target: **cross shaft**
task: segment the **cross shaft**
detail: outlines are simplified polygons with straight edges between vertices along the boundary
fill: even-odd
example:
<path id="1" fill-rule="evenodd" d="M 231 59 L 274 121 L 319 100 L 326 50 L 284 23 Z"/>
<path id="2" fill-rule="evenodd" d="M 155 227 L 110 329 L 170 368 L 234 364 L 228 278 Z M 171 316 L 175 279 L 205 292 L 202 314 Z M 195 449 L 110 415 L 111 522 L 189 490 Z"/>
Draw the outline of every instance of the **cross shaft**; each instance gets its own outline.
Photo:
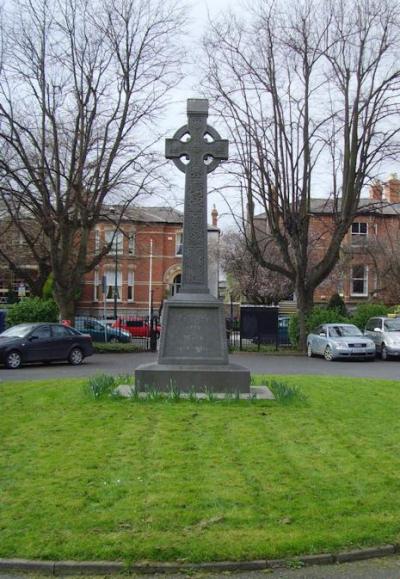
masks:
<path id="1" fill-rule="evenodd" d="M 175 133 L 174 138 L 166 140 L 166 158 L 172 159 L 179 170 L 185 173 L 185 193 L 183 237 L 182 293 L 209 293 L 208 287 L 207 222 L 207 173 L 213 172 L 222 160 L 228 159 L 228 141 L 221 139 L 217 131 L 207 124 L 208 108 L 208 101 L 204 99 L 189 99 L 187 103 L 188 123 Z M 207 135 L 212 140 L 205 140 Z M 188 140 L 184 140 L 185 136 L 189 136 Z"/>

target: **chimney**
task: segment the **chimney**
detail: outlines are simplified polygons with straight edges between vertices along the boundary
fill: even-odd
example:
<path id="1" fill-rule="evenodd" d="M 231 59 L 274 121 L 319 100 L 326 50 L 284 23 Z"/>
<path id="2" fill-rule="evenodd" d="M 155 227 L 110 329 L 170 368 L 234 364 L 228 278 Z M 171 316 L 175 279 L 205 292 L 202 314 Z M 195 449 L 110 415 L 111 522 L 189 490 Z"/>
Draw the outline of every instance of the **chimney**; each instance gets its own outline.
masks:
<path id="1" fill-rule="evenodd" d="M 211 212 L 212 222 L 212 224 L 213 226 L 218 227 L 218 215 L 219 215 L 215 205 L 214 203 L 213 208 Z"/>
<path id="2" fill-rule="evenodd" d="M 385 184 L 384 193 L 386 200 L 390 203 L 400 203 L 400 181 L 398 178 L 396 173 L 393 173 Z"/>
<path id="3" fill-rule="evenodd" d="M 369 195 L 370 199 L 374 200 L 375 201 L 382 201 L 383 188 L 382 183 L 378 180 L 374 180 L 371 186 L 370 185 Z"/>

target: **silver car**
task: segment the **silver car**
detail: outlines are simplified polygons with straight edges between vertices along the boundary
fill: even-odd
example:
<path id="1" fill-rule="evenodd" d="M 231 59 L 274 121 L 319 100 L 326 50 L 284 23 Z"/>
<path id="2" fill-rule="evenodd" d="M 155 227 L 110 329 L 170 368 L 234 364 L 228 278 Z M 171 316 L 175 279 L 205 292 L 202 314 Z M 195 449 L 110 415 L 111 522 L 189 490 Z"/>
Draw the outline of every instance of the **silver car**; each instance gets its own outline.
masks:
<path id="1" fill-rule="evenodd" d="M 377 350 L 381 355 L 382 360 L 386 360 L 392 356 L 400 357 L 400 318 L 379 317 L 375 317 L 368 320 L 365 328 L 364 335 L 367 336 L 374 341 Z"/>
<path id="2" fill-rule="evenodd" d="M 374 342 L 370 339 L 364 336 L 360 330 L 355 325 L 339 323 L 321 324 L 311 333 L 307 336 L 307 354 L 309 358 L 315 355 L 323 355 L 327 361 L 343 358 L 355 358 L 374 359 L 376 351 Z"/>

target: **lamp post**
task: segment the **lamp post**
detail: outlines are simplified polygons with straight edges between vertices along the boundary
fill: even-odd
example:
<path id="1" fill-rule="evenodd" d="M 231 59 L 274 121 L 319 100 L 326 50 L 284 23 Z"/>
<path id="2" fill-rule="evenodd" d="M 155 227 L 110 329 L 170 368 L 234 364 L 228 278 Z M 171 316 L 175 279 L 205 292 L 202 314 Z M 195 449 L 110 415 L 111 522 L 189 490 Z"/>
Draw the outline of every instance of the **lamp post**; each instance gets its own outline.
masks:
<path id="1" fill-rule="evenodd" d="M 153 241 L 154 240 L 150 239 L 150 245 L 149 266 L 149 281 L 148 302 L 148 306 L 149 324 L 149 328 L 150 326 L 151 321 L 152 297 L 152 273 L 153 251 Z"/>
<path id="2" fill-rule="evenodd" d="M 114 317 L 116 321 L 117 319 L 117 310 L 118 288 L 118 230 L 116 230 L 115 235 L 115 266 L 114 287 Z"/>

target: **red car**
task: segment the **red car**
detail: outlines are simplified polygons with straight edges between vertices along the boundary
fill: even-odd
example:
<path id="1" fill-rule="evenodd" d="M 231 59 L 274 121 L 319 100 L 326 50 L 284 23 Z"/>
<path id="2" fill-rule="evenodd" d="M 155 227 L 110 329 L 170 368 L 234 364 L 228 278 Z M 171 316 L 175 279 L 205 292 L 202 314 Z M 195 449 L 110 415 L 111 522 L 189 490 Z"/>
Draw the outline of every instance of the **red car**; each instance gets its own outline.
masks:
<path id="1" fill-rule="evenodd" d="M 120 328 L 130 333 L 134 337 L 150 337 L 150 327 L 148 321 L 138 318 L 132 318 L 128 319 L 119 319 L 111 325 L 114 328 Z M 160 325 L 155 323 L 154 326 L 157 338 L 159 337 L 161 329 Z"/>

